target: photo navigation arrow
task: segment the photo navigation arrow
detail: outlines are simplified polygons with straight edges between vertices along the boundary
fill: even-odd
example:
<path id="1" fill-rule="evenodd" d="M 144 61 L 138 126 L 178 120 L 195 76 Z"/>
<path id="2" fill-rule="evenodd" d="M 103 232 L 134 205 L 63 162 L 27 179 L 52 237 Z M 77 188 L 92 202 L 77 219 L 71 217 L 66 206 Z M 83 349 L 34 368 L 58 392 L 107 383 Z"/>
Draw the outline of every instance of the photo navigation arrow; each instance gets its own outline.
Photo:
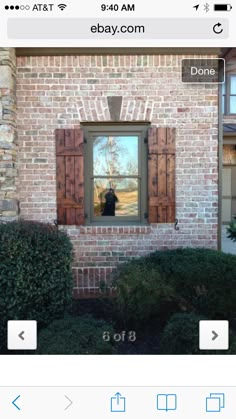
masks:
<path id="1" fill-rule="evenodd" d="M 20 339 L 24 341 L 26 339 L 24 337 L 25 331 L 21 331 L 19 335 L 18 336 Z"/>
<path id="2" fill-rule="evenodd" d="M 215 341 L 218 337 L 219 336 L 213 329 L 212 334 L 213 334 L 212 341 Z"/>

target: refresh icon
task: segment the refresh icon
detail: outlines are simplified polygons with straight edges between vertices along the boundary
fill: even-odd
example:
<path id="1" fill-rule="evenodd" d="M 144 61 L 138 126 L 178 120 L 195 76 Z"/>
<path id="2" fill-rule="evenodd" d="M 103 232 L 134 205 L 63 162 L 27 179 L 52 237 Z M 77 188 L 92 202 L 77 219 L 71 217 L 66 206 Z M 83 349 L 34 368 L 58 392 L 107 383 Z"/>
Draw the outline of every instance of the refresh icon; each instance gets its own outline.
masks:
<path id="1" fill-rule="evenodd" d="M 213 32 L 218 35 L 219 33 L 220 35 L 223 31 L 224 30 L 221 23 L 218 22 L 218 23 L 213 26 Z"/>

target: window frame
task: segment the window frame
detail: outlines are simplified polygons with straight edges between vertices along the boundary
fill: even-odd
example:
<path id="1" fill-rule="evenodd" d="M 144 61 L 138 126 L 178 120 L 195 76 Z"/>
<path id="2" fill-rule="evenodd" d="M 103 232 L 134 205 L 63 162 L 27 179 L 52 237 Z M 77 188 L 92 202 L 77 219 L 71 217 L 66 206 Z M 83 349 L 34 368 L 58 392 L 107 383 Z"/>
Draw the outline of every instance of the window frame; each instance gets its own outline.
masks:
<path id="1" fill-rule="evenodd" d="M 84 167 L 85 183 L 85 221 L 86 225 L 110 226 L 121 225 L 142 225 L 147 224 L 148 196 L 147 180 L 148 172 L 148 149 L 147 145 L 148 141 L 148 129 L 151 125 L 147 123 L 124 123 L 120 123 L 82 124 L 84 135 L 85 148 L 84 149 L 84 157 L 85 163 Z M 138 173 L 137 177 L 140 179 L 138 188 L 139 196 L 138 202 L 139 214 L 138 216 L 102 216 L 94 217 L 93 184 L 93 138 L 102 135 L 117 135 L 138 136 Z M 118 178 L 120 176 L 114 176 Z M 121 176 L 122 178 L 126 176 Z"/>
<path id="2" fill-rule="evenodd" d="M 231 94 L 231 79 L 232 77 L 236 77 L 236 73 L 231 73 L 226 75 L 225 90 L 225 94 L 222 94 L 222 101 L 224 101 L 224 110 L 223 115 L 229 116 L 233 116 L 236 115 L 236 112 L 230 112 L 230 101 L 231 97 L 236 97 L 236 94 Z M 223 88 L 222 91 L 223 93 Z"/>

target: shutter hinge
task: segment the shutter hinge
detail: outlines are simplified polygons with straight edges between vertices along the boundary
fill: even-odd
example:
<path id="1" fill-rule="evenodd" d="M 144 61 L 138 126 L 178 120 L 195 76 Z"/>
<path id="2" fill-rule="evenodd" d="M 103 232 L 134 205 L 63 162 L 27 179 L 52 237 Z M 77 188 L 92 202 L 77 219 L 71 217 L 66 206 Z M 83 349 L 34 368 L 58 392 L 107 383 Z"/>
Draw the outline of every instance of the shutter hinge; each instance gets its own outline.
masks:
<path id="1" fill-rule="evenodd" d="M 146 211 L 144 214 L 144 218 L 147 219 L 148 219 L 148 213 Z"/>
<path id="2" fill-rule="evenodd" d="M 85 219 L 89 218 L 88 217 L 88 214 L 86 212 L 84 215 Z"/>
<path id="3" fill-rule="evenodd" d="M 144 139 L 144 143 L 147 144 L 148 142 L 148 137 L 145 137 Z"/>
<path id="4" fill-rule="evenodd" d="M 87 144 L 87 140 L 84 136 L 84 141 L 82 141 L 86 144 Z"/>

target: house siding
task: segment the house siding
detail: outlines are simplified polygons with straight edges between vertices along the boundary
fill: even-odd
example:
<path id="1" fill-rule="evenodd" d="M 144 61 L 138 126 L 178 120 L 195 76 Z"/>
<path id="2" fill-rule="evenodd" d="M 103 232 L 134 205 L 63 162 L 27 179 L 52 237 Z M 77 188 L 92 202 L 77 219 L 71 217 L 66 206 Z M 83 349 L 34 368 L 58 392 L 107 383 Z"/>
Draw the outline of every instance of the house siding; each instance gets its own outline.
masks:
<path id="1" fill-rule="evenodd" d="M 71 238 L 74 246 L 75 295 L 90 295 L 98 291 L 100 280 L 109 283 L 111 271 L 120 263 L 132 258 L 144 255 L 158 249 L 174 248 L 183 246 L 217 248 L 218 212 L 218 85 L 188 85 L 181 83 L 181 59 L 191 57 L 176 55 L 96 55 L 91 56 L 65 56 L 17 57 L 17 106 L 19 157 L 19 183 L 20 213 L 22 218 L 50 222 L 56 219 L 56 177 L 55 128 L 79 128 L 82 122 L 107 122 L 111 121 L 107 97 L 112 96 L 122 96 L 120 122 L 147 121 L 158 127 L 176 127 L 176 214 L 179 230 L 175 230 L 175 224 L 153 224 L 145 226 L 103 227 L 95 226 L 77 226 L 59 227 L 66 230 Z"/>

